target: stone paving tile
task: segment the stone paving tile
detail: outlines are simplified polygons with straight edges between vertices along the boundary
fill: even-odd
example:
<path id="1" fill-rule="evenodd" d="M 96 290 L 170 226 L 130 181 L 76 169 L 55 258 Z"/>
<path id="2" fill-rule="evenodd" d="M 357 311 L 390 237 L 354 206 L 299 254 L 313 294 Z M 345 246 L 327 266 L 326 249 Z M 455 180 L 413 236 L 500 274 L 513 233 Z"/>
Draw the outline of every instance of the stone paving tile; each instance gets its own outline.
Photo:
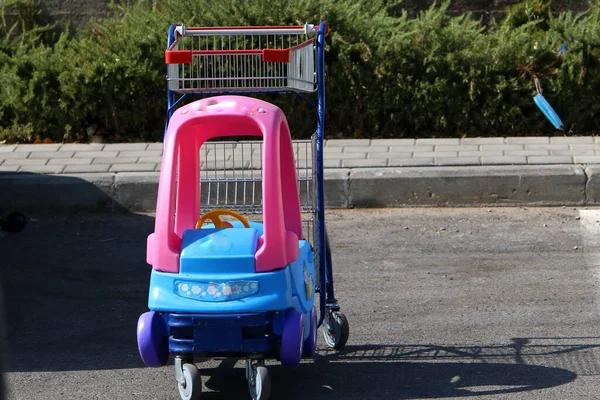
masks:
<path id="1" fill-rule="evenodd" d="M 138 163 L 161 163 L 162 159 L 161 157 L 140 157 L 138 161 Z"/>
<path id="2" fill-rule="evenodd" d="M 37 166 L 20 166 L 18 172 L 27 172 L 45 174 L 61 174 L 65 166 L 61 165 L 39 165 Z"/>
<path id="3" fill-rule="evenodd" d="M 256 148 L 254 149 L 246 147 L 241 149 L 236 149 L 232 151 L 226 151 L 225 154 L 230 154 L 236 157 L 251 157 L 254 155 L 260 155 L 260 149 Z M 306 150 L 302 149 L 295 148 L 293 153 L 298 153 L 303 152 Z M 153 154 L 156 156 L 162 156 L 162 151 L 160 154 L 156 154 L 153 150 L 151 154 L 146 154 L 149 156 Z"/>
<path id="4" fill-rule="evenodd" d="M 504 152 L 500 150 L 494 150 L 496 151 L 489 150 L 491 151 L 460 151 L 459 153 L 459 157 L 472 157 L 491 156 L 503 156 Z"/>
<path id="5" fill-rule="evenodd" d="M 48 165 L 56 164 L 57 165 L 87 165 L 91 164 L 93 159 L 91 158 L 67 158 L 65 159 L 58 158 L 54 159 L 50 159 L 48 163 Z"/>
<path id="6" fill-rule="evenodd" d="M 324 160 L 323 164 L 324 168 L 337 168 L 341 167 L 341 160 L 337 159 L 324 159 Z"/>
<path id="7" fill-rule="evenodd" d="M 366 159 L 367 155 L 366 151 L 363 153 L 350 153 L 330 154 L 324 153 L 324 159 L 337 159 L 341 160 L 354 159 Z"/>
<path id="8" fill-rule="evenodd" d="M 69 144 L 64 144 L 60 146 L 60 151 L 73 151 L 77 152 L 86 151 L 102 151 L 105 145 L 104 144 L 96 143 L 85 144 L 83 143 L 71 143 Z"/>
<path id="9" fill-rule="evenodd" d="M 543 144 L 547 144 L 551 143 L 549 137 L 507 137 L 505 141 L 506 144 L 532 144 L 536 143 Z"/>
<path id="10" fill-rule="evenodd" d="M 200 154 L 200 158 L 214 162 L 215 160 L 219 161 L 228 160 L 232 158 L 233 156 L 233 152 L 231 151 L 211 151 L 213 152 L 206 153 L 202 153 Z"/>
<path id="11" fill-rule="evenodd" d="M 17 172 L 19 168 L 19 166 L 17 165 L 13 166 L 0 166 L 0 172 Z"/>
<path id="12" fill-rule="evenodd" d="M 390 153 L 401 152 L 399 153 L 410 152 L 433 152 L 434 150 L 434 146 L 432 145 L 421 145 L 419 146 L 391 146 L 390 149 Z"/>
<path id="13" fill-rule="evenodd" d="M 488 145 L 484 144 L 480 146 L 480 150 L 483 151 L 501 151 L 518 150 L 522 150 L 524 149 L 524 145 L 520 144 L 494 144 Z"/>
<path id="14" fill-rule="evenodd" d="M 77 151 L 75 152 L 84 151 L 102 151 L 105 145 L 106 144 L 94 143 L 87 144 L 83 143 L 72 143 L 68 144 L 64 144 L 60 146 L 60 151 Z"/>
<path id="15" fill-rule="evenodd" d="M 460 141 L 461 144 L 478 144 L 476 145 L 485 144 L 504 144 L 504 138 L 502 137 L 494 137 L 490 138 L 462 138 Z"/>
<path id="16" fill-rule="evenodd" d="M 235 160 L 228 161 L 222 168 L 218 168 L 225 170 L 230 171 L 243 168 L 243 169 L 247 169 L 254 166 L 258 167 L 261 163 L 254 163 L 250 160 L 235 159 Z"/>
<path id="17" fill-rule="evenodd" d="M 257 168 L 261 168 L 262 164 L 262 158 L 255 156 L 251 158 L 237 159 L 233 160 L 234 163 L 240 163 L 240 162 L 244 163 L 248 163 L 252 166 L 256 166 Z"/>
<path id="18" fill-rule="evenodd" d="M 371 146 L 375 147 L 378 146 L 413 146 L 417 143 L 415 139 L 372 139 L 371 142 Z"/>
<path id="19" fill-rule="evenodd" d="M 234 169 L 230 163 L 224 166 L 218 163 L 216 168 L 214 168 L 214 165 L 205 166 L 201 166 L 201 170 L 205 170 L 212 171 L 213 177 L 215 172 L 227 175 L 227 177 L 234 178 L 238 178 L 242 176 L 246 176 L 248 174 L 253 174 L 260 173 L 261 169 L 256 166 L 250 165 L 247 163 L 244 165 L 237 165 Z"/>
<path id="20" fill-rule="evenodd" d="M 573 164 L 573 158 L 569 156 L 529 156 L 527 158 L 528 164 Z"/>
<path id="21" fill-rule="evenodd" d="M 3 165 L 7 166 L 8 165 L 14 165 L 33 166 L 37 166 L 46 165 L 48 161 L 48 159 L 6 159 L 3 164 Z"/>
<path id="22" fill-rule="evenodd" d="M 70 158 L 73 157 L 74 153 L 73 151 L 59 151 L 51 152 L 43 151 L 41 152 L 32 152 L 29 156 L 28 158 L 33 159 L 39 158 L 56 159 Z"/>
<path id="23" fill-rule="evenodd" d="M 525 150 L 567 150 L 569 149 L 569 145 L 567 144 L 525 144 L 524 146 Z"/>
<path id="24" fill-rule="evenodd" d="M 203 144 L 208 148 L 213 148 L 232 150 L 238 147 L 242 146 L 246 146 L 250 145 L 250 143 L 246 143 L 242 144 L 242 143 L 220 142 L 211 142 L 213 141 Z"/>
<path id="25" fill-rule="evenodd" d="M 335 140 L 327 140 L 326 142 L 326 146 L 329 147 L 336 147 L 357 146 L 362 146 L 366 147 L 370 145 L 370 139 L 337 139 Z"/>
<path id="26" fill-rule="evenodd" d="M 384 167 L 388 165 L 387 159 L 365 159 L 363 160 L 342 160 L 342 166 L 345 168 L 353 168 L 374 167 Z"/>
<path id="27" fill-rule="evenodd" d="M 527 160 L 525 156 L 504 156 L 500 157 L 496 156 L 483 156 L 482 159 L 482 164 L 485 165 L 487 164 L 492 165 L 511 165 L 526 164 Z"/>
<path id="28" fill-rule="evenodd" d="M 19 144 L 21 145 L 17 145 L 14 151 L 16 152 L 20 152 L 24 151 L 28 152 L 51 151 L 57 151 L 61 146 L 61 144 Z"/>
<path id="29" fill-rule="evenodd" d="M 388 162 L 388 166 L 391 167 L 414 166 L 434 166 L 435 164 L 434 158 L 413 158 L 411 159 L 390 159 Z"/>
<path id="30" fill-rule="evenodd" d="M 426 145 L 459 145 L 460 141 L 460 139 L 456 138 L 442 138 L 438 139 L 417 139 L 416 142 L 417 145 L 425 144 Z"/>
<path id="31" fill-rule="evenodd" d="M 579 164 L 595 164 L 600 163 L 600 156 L 574 156 L 573 159 L 574 159 L 574 163 Z"/>
<path id="32" fill-rule="evenodd" d="M 513 150 L 511 151 L 506 151 L 505 154 L 507 156 L 549 156 L 550 152 L 549 150 Z"/>
<path id="33" fill-rule="evenodd" d="M 551 137 L 550 140 L 551 143 L 557 143 L 555 144 L 562 143 L 572 144 L 577 143 L 579 144 L 584 143 L 594 143 L 594 137 L 562 137 L 559 136 L 555 137 Z"/>
<path id="34" fill-rule="evenodd" d="M 74 158 L 101 158 L 109 157 L 113 158 L 117 157 L 118 153 L 117 151 L 78 151 L 74 153 Z"/>
<path id="35" fill-rule="evenodd" d="M 118 158 L 123 157 L 127 158 L 134 157 L 154 157 L 158 156 L 159 158 L 162 154 L 162 151 L 156 150 L 147 150 L 145 151 L 120 151 L 118 154 Z M 106 153 L 106 150 L 102 151 Z"/>
<path id="36" fill-rule="evenodd" d="M 412 158 L 412 153 L 410 152 L 400 153 L 402 152 L 388 153 L 390 152 L 386 153 L 368 153 L 367 156 L 368 159 L 387 159 L 392 157 L 397 158 Z"/>
<path id="37" fill-rule="evenodd" d="M 97 165 L 66 165 L 63 173 L 100 173 L 104 172 L 105 173 L 109 171 L 110 164 L 101 164 Z"/>
<path id="38" fill-rule="evenodd" d="M 0 153 L 11 152 L 16 148 L 16 145 L 0 145 Z"/>
<path id="39" fill-rule="evenodd" d="M 435 158 L 435 166 L 449 166 L 472 165 L 481 165 L 481 157 L 465 157 L 457 158 L 453 157 L 447 158 L 442 157 L 440 158 Z"/>
<path id="40" fill-rule="evenodd" d="M 153 163 L 147 163 L 143 164 L 113 164 L 108 171 L 113 172 L 146 171 L 155 171 L 157 165 Z"/>
<path id="41" fill-rule="evenodd" d="M 0 153 L 0 159 L 5 159 L 3 160 L 10 159 L 16 159 L 23 160 L 28 158 L 31 154 L 32 153 L 26 152 L 8 152 L 4 153 Z"/>
<path id="42" fill-rule="evenodd" d="M 592 149 L 596 150 L 600 150 L 600 143 L 596 143 L 598 144 L 574 144 L 570 145 L 570 149 L 575 150 L 588 150 Z"/>
<path id="43" fill-rule="evenodd" d="M 138 158 L 137 157 L 133 157 L 129 158 L 125 157 L 121 158 L 122 157 L 109 157 L 105 158 L 102 157 L 98 158 L 94 158 L 92 162 L 92 164 L 116 164 L 118 163 L 123 164 L 127 164 L 129 163 L 134 164 L 138 162 Z"/>
<path id="44" fill-rule="evenodd" d="M 414 158 L 427 157 L 436 157 L 440 158 L 441 157 L 446 158 L 451 157 L 455 157 L 459 156 L 457 151 L 453 151 L 439 152 L 435 151 L 433 152 L 416 152 L 413 154 Z"/>
<path id="45" fill-rule="evenodd" d="M 365 152 L 366 151 L 370 153 L 372 153 L 379 152 L 379 153 L 383 152 L 387 153 L 389 150 L 389 146 L 375 146 L 363 147 L 349 146 L 345 146 L 343 149 L 343 153 Z"/>
<path id="46" fill-rule="evenodd" d="M 438 152 L 459 151 L 478 151 L 480 146 L 476 145 L 436 145 L 435 147 L 435 151 Z"/>
<path id="47" fill-rule="evenodd" d="M 112 144 L 105 144 L 104 146 L 104 150 L 117 151 L 142 151 L 147 149 L 149 145 L 150 144 L 144 143 L 116 143 Z"/>
<path id="48" fill-rule="evenodd" d="M 302 170 L 308 168 L 312 168 L 312 160 L 296 160 L 296 169 Z"/>
<path id="49" fill-rule="evenodd" d="M 581 149 L 582 150 L 552 150 L 551 149 L 550 154 L 554 156 L 583 156 L 596 155 L 596 151 L 592 149 L 588 150 L 585 150 Z"/>
<path id="50" fill-rule="evenodd" d="M 163 144 L 161 143 L 149 143 L 147 147 L 147 150 L 161 150 L 161 152 L 163 148 Z"/>
<path id="51" fill-rule="evenodd" d="M 312 154 L 301 153 L 299 154 L 295 154 L 294 156 L 295 160 L 307 160 L 309 161 L 313 159 Z M 256 157 L 257 159 L 259 158 L 257 157 Z"/>

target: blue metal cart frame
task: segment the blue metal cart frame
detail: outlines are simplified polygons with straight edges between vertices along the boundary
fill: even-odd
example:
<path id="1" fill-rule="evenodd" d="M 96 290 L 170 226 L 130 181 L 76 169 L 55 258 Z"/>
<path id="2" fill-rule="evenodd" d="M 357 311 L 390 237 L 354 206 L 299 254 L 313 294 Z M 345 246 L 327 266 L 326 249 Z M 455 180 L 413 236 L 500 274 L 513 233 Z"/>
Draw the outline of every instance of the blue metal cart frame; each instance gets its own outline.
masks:
<path id="1" fill-rule="evenodd" d="M 333 267 L 330 247 L 325 226 L 324 168 L 323 156 L 324 148 L 325 116 L 326 112 L 325 96 L 325 40 L 329 28 L 327 23 L 323 21 L 319 24 L 315 42 L 316 52 L 317 100 L 316 104 L 300 92 L 292 90 L 241 90 L 229 91 L 225 90 L 211 91 L 210 95 L 245 94 L 283 93 L 294 94 L 311 106 L 315 111 L 317 118 L 317 126 L 314 138 L 315 160 L 314 178 L 316 183 L 315 188 L 315 212 L 316 236 L 315 241 L 317 252 L 320 280 L 317 290 L 320 294 L 320 311 L 318 323 L 319 328 L 330 313 L 339 311 L 340 307 L 334 293 Z M 201 94 L 197 92 L 184 93 L 178 97 L 167 83 L 167 114 L 165 132 L 170 118 L 177 107 L 187 96 Z M 177 25 L 173 24 L 169 27 L 167 48 L 171 48 L 175 41 Z"/>

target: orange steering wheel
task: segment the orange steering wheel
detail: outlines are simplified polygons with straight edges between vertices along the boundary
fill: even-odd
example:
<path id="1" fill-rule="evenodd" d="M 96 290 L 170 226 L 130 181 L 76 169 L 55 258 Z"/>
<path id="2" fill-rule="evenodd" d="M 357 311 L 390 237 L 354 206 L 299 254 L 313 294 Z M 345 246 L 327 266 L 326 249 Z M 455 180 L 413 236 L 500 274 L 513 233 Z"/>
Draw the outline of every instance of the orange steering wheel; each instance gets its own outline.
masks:
<path id="1" fill-rule="evenodd" d="M 218 217 L 221 215 L 228 215 L 235 218 L 241 222 L 246 228 L 250 228 L 250 225 L 247 219 L 242 215 L 234 211 L 227 209 L 215 209 L 205 214 L 198 220 L 196 224 L 195 229 L 200 229 L 206 220 L 211 220 L 214 224 L 215 228 L 229 228 L 233 226 L 227 222 L 223 221 Z"/>

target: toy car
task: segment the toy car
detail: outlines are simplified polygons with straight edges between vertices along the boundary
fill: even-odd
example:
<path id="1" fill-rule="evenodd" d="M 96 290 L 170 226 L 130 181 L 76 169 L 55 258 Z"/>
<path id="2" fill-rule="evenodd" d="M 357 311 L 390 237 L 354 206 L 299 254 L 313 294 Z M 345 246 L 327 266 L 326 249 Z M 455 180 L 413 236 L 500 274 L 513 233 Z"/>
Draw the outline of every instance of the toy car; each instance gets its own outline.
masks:
<path id="1" fill-rule="evenodd" d="M 151 367 L 165 366 L 172 356 L 181 399 L 197 399 L 203 389 L 194 358 L 244 358 L 251 399 L 269 399 L 271 385 L 264 360 L 277 359 L 284 365 L 298 365 L 303 357 L 312 358 L 317 348 L 317 328 L 325 323 L 324 337 L 328 346 L 338 349 L 345 345 L 349 332 L 348 323 L 334 297 L 330 255 L 324 225 L 322 162 L 323 122 L 318 120 L 316 138 L 312 141 L 293 142 L 285 115 L 279 107 L 257 98 L 230 94 L 274 90 L 271 84 L 280 89 L 283 81 L 271 83 L 277 77 L 252 82 L 232 68 L 235 59 L 246 73 L 259 74 L 250 67 L 256 60 L 268 64 L 285 64 L 288 74 L 300 68 L 306 82 L 292 83 L 291 92 L 318 86 L 316 70 L 309 78 L 307 63 L 315 69 L 314 56 L 322 53 L 327 25 L 323 22 L 318 28 L 312 25 L 301 27 L 191 28 L 172 26 L 169 35 L 170 46 L 166 57 L 170 67 L 168 123 L 165 134 L 156 211 L 155 232 L 148 237 L 147 262 L 152 265 L 148 304 L 149 310 L 139 318 L 137 331 L 138 349 L 145 364 Z M 299 36 L 300 31 L 313 38 L 282 50 L 266 49 L 259 52 L 236 49 L 206 49 L 206 44 L 215 40 L 214 35 L 224 35 L 231 44 L 233 36 L 275 34 Z M 172 93 L 213 93 L 217 86 L 226 93 L 202 99 L 177 107 Z M 180 50 L 188 34 L 203 50 Z M 285 68 L 261 66 L 260 79 L 272 73 L 281 74 Z M 258 137 L 258 141 L 214 141 L 237 136 Z M 319 91 L 320 105 L 325 95 Z M 205 69 L 213 75 L 204 77 Z M 315 232 L 311 239 L 311 226 Z"/>

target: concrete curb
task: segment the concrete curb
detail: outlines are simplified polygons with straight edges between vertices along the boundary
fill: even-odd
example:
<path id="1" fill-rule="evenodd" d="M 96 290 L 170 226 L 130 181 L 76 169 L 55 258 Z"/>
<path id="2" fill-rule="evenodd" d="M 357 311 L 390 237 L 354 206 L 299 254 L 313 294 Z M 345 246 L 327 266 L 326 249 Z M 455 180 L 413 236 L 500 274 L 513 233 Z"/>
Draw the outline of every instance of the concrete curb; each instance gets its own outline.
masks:
<path id="1" fill-rule="evenodd" d="M 593 205 L 600 204 L 600 167 L 586 167 L 582 165 L 542 165 L 536 166 L 434 167 L 408 168 L 377 168 L 325 169 L 326 205 L 330 208 L 406 207 L 435 206 L 536 206 Z M 11 195 L 0 195 L 0 208 L 30 212 L 67 211 L 75 210 L 94 211 L 153 211 L 155 207 L 159 173 L 127 172 L 123 173 L 93 173 L 74 175 L 43 175 L 19 173 L 0 174 L 0 193 Z"/>
<path id="2" fill-rule="evenodd" d="M 440 168 L 368 169 L 352 171 L 349 177 L 349 205 L 356 207 L 447 206 L 502 205 L 583 205 L 589 202 L 586 191 L 600 184 L 600 180 L 588 181 L 584 168 L 570 165 L 559 166 L 516 166 Z"/>

